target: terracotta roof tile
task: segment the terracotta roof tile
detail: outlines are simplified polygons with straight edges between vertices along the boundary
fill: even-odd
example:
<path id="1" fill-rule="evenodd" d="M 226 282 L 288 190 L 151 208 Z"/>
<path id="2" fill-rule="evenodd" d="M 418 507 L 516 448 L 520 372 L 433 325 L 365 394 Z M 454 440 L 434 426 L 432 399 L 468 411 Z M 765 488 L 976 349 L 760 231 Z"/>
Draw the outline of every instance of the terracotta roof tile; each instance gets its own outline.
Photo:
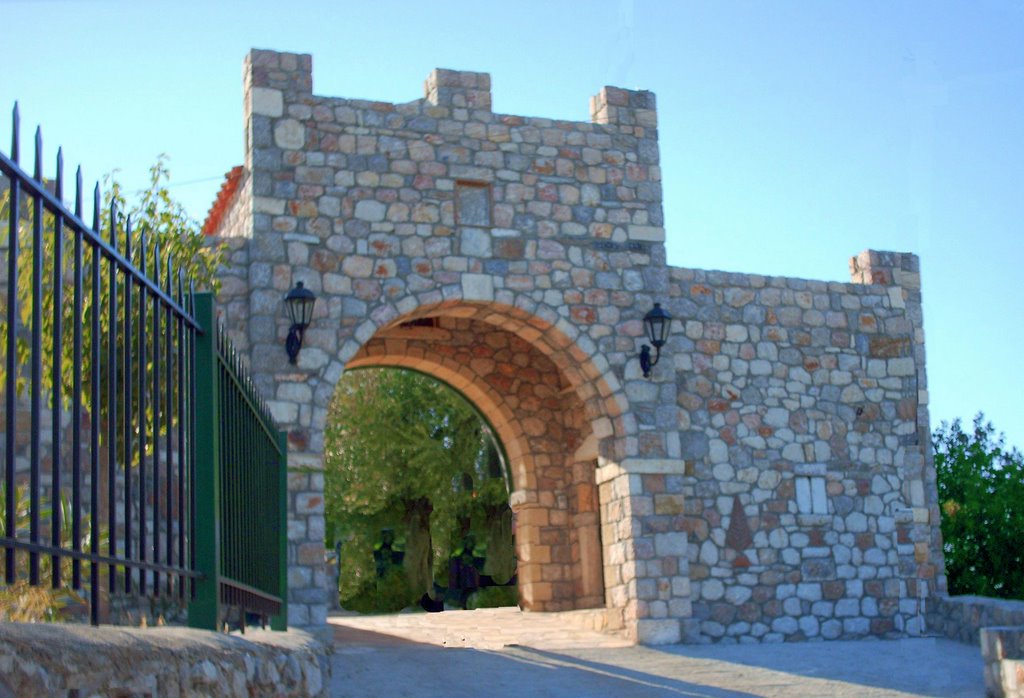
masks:
<path id="1" fill-rule="evenodd" d="M 217 233 L 232 198 L 237 190 L 242 177 L 243 166 L 236 166 L 225 174 L 225 179 L 208 213 L 202 229 L 204 235 L 211 236 Z"/>

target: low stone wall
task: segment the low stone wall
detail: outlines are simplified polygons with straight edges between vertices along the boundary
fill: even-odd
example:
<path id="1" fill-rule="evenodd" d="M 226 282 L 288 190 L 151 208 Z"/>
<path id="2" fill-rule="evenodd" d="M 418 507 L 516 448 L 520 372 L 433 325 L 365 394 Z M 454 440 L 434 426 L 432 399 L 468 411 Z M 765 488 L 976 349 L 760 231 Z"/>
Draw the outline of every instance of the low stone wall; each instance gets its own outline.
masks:
<path id="1" fill-rule="evenodd" d="M 986 694 L 994 697 L 1017 698 L 1024 696 L 1024 626 L 1013 627 L 987 627 L 980 630 L 982 654 L 985 666 L 984 671 Z"/>
<path id="2" fill-rule="evenodd" d="M 1024 601 L 1018 601 L 966 595 L 949 597 L 935 597 L 928 599 L 926 606 L 926 621 L 928 629 L 935 633 L 968 644 L 979 645 L 981 628 L 1011 626 L 1024 626 Z"/>
<path id="3" fill-rule="evenodd" d="M 39 695 L 236 696 L 265 695 L 288 696 L 327 696 L 330 679 L 330 648 L 303 631 L 276 632 L 256 630 L 242 636 L 179 628 L 137 629 L 105 626 L 97 627 L 71 625 L 0 623 L 0 697 Z"/>

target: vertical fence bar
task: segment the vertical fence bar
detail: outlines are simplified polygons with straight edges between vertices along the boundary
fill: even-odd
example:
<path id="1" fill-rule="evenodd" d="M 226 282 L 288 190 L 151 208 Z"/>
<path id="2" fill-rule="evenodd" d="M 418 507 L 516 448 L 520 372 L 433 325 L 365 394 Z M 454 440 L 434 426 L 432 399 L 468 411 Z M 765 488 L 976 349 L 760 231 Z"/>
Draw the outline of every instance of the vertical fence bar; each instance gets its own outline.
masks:
<path id="1" fill-rule="evenodd" d="M 186 345 L 184 319 L 179 315 L 177 319 L 177 413 L 178 476 L 177 489 L 178 519 L 178 561 L 182 568 L 186 568 L 185 545 L 187 532 L 185 526 L 186 517 L 185 486 L 185 474 L 188 461 L 185 434 L 186 419 L 185 412 L 185 396 L 186 392 L 185 381 Z M 179 307 L 184 308 L 183 281 L 183 271 L 179 270 L 177 282 L 177 300 Z M 185 576 L 179 576 L 178 596 L 181 601 L 185 599 L 186 580 Z"/>
<path id="2" fill-rule="evenodd" d="M 63 340 L 62 325 L 64 311 L 63 292 L 63 215 L 55 214 L 52 288 L 53 300 L 53 361 L 51 369 L 51 419 L 52 423 L 51 472 L 51 546 L 55 549 L 61 546 L 62 519 L 61 496 L 61 464 L 62 380 Z M 63 161 L 62 150 L 58 149 L 55 193 L 58 200 L 63 198 Z M 56 554 L 51 556 L 51 586 L 55 589 L 61 586 L 61 570 L 60 557 Z M 81 173 L 79 169 L 76 179 L 76 199 L 81 200 Z"/>
<path id="3" fill-rule="evenodd" d="M 145 466 L 146 458 L 146 368 L 148 360 L 146 329 L 146 289 L 143 284 L 139 285 L 138 351 L 137 355 L 138 401 L 139 428 L 138 435 L 139 449 L 138 474 L 139 478 L 138 497 L 139 522 L 138 543 L 138 558 L 145 563 L 147 557 L 146 499 L 147 490 Z M 140 256 L 139 269 L 144 272 L 146 268 L 146 232 L 144 228 L 140 231 Z M 140 568 L 138 581 L 140 593 L 147 593 L 147 572 Z"/>
<path id="4" fill-rule="evenodd" d="M 230 535 L 225 542 L 228 550 L 239 551 L 238 506 L 238 495 L 244 476 L 244 464 L 239 446 L 241 439 L 237 405 L 237 394 L 228 377 L 227 366 L 222 368 L 225 404 L 229 411 L 230 418 L 224 422 L 229 432 L 230 447 L 224 450 L 224 471 L 222 485 L 223 491 L 227 493 L 227 498 L 222 498 L 222 505 L 225 509 L 226 519 L 230 521 Z M 235 554 L 223 565 L 226 569 L 230 564 L 230 571 L 226 574 L 235 579 L 240 579 L 245 555 Z M 221 361 L 229 364 L 229 356 L 222 339 Z M 222 557 L 226 553 L 222 547 Z"/>
<path id="5" fill-rule="evenodd" d="M 74 269 L 73 334 L 72 437 L 72 481 L 71 504 L 72 547 L 76 552 L 81 550 L 81 526 L 82 422 L 83 378 L 82 373 L 83 353 L 83 297 L 84 293 L 83 274 L 83 232 L 76 228 L 74 242 Z M 76 557 L 72 562 L 72 587 L 77 590 L 81 588 L 81 561 Z"/>
<path id="6" fill-rule="evenodd" d="M 232 549 L 233 520 L 230 506 L 226 506 L 225 499 L 229 497 L 232 484 L 227 475 L 227 464 L 232 448 L 233 429 L 231 429 L 231 406 L 227 400 L 224 371 L 218 362 L 217 367 L 216 382 L 217 398 L 220 409 L 219 422 L 216 427 L 220 433 L 221 441 L 217 461 L 220 479 L 219 503 L 221 508 L 222 526 L 219 538 L 221 547 L 220 551 L 221 575 L 230 577 L 233 573 L 233 565 L 231 560 L 225 560 L 224 551 Z M 218 334 L 216 340 L 217 350 L 216 361 L 220 362 L 221 345 L 222 339 Z"/>
<path id="7" fill-rule="evenodd" d="M 33 545 L 39 545 L 41 532 L 40 519 L 41 504 L 40 499 L 41 422 L 42 378 L 42 333 L 43 235 L 43 215 L 42 198 L 37 194 L 33 194 L 32 272 L 31 350 L 30 449 L 30 540 Z M 41 129 L 37 128 L 35 139 L 35 180 L 41 183 L 43 179 L 42 170 L 42 142 Z M 32 550 L 29 554 L 29 583 L 34 586 L 39 584 L 40 571 L 38 551 Z"/>
<path id="8" fill-rule="evenodd" d="M 196 569 L 196 545 L 195 490 L 197 485 L 196 470 L 197 449 L 196 444 L 196 401 L 197 397 L 196 380 L 197 371 L 196 366 L 197 339 L 198 331 L 192 328 L 188 333 L 188 348 L 189 370 L 192 378 L 189 382 L 188 406 L 189 462 L 188 478 L 190 483 L 188 504 L 189 512 L 188 518 L 189 542 L 189 561 L 192 569 Z M 189 281 L 189 311 L 192 318 L 198 323 L 196 312 L 196 294 L 193 282 Z M 194 579 L 190 591 L 191 596 L 194 600 L 197 591 Z"/>
<path id="9" fill-rule="evenodd" d="M 107 430 L 106 439 L 108 451 L 107 468 L 107 516 L 108 554 L 112 559 L 117 557 L 116 514 L 116 484 L 118 448 L 117 439 L 118 417 L 117 403 L 118 397 L 118 357 L 117 353 L 118 321 L 118 282 L 117 265 L 112 258 L 109 262 L 108 292 L 107 365 Z M 118 246 L 116 203 L 112 202 L 110 210 L 110 244 L 116 253 Z M 111 594 L 116 590 L 116 566 L 108 565 L 108 589 Z M 125 404 L 125 411 L 130 408 Z"/>
<path id="10" fill-rule="evenodd" d="M 132 441 L 133 407 L 133 373 L 132 358 L 135 353 L 132 349 L 133 340 L 132 303 L 134 293 L 133 282 L 130 277 L 124 285 L 124 320 L 122 337 L 124 342 L 123 353 L 123 374 L 124 378 L 123 395 L 124 410 L 123 419 L 123 439 L 124 459 L 123 532 L 124 560 L 132 560 L 132 520 L 131 516 L 132 498 L 132 479 L 131 472 L 134 449 Z M 124 257 L 130 262 L 132 258 L 132 222 L 130 218 L 126 221 L 126 228 Z M 124 572 L 124 593 L 131 593 L 133 587 L 132 580 L 132 569 L 125 565 Z"/>
<path id="11" fill-rule="evenodd" d="M 193 403 L 195 414 L 195 471 L 192 490 L 193 502 L 193 557 L 194 569 L 203 575 L 194 584 L 194 597 L 189 609 L 189 626 L 198 628 L 217 629 L 220 614 L 219 580 L 220 576 L 220 488 L 221 484 L 220 461 L 221 452 L 218 429 L 221 417 L 219 395 L 220 385 L 217 352 L 217 331 L 213 310 L 213 299 L 210 293 L 193 294 L 193 316 L 203 329 L 202 333 L 194 333 L 195 358 L 193 387 L 196 398 Z"/>
<path id="12" fill-rule="evenodd" d="M 17 538 L 15 476 L 15 457 L 17 422 L 16 410 L 17 384 L 17 356 L 16 325 L 18 317 L 18 303 L 17 292 L 20 209 L 20 180 L 13 176 L 9 187 L 10 196 L 8 242 L 8 266 L 7 289 L 5 390 L 5 479 L 7 485 L 5 491 L 5 509 L 6 535 L 11 538 Z M 19 157 L 19 131 L 20 121 L 18 107 L 15 103 L 12 116 L 12 141 L 11 158 L 17 164 Z M 5 584 L 12 585 L 16 578 L 16 552 L 14 547 L 7 547 L 5 557 Z"/>
<path id="13" fill-rule="evenodd" d="M 153 350 L 152 373 L 152 388 L 153 392 L 151 400 L 153 417 L 152 480 L 153 503 L 152 558 L 153 562 L 160 562 L 160 467 L 161 395 L 161 367 L 160 300 L 157 294 L 152 294 L 152 338 Z M 154 237 L 153 252 L 154 261 L 152 277 L 159 286 L 160 257 L 160 241 Z M 160 573 L 153 571 L 153 594 L 160 595 Z"/>
<path id="14" fill-rule="evenodd" d="M 272 630 L 287 631 L 288 608 L 287 575 L 288 570 L 287 559 L 287 518 L 288 505 L 287 458 L 287 432 L 281 429 L 277 434 L 276 453 L 271 454 L 275 459 L 276 471 L 272 479 L 276 481 L 271 489 L 276 498 L 276 515 L 273 522 L 274 526 L 276 553 L 276 564 L 275 568 L 277 585 L 274 591 L 281 599 L 280 613 L 271 617 L 270 623 Z"/>
<path id="15" fill-rule="evenodd" d="M 101 253 L 99 247 L 92 246 L 91 263 L 91 351 L 90 366 L 91 370 L 90 385 L 90 522 L 89 530 L 90 552 L 96 557 L 100 551 L 100 517 L 99 506 L 100 484 L 100 437 L 102 413 L 101 406 L 101 316 Z M 100 565 L 94 560 L 89 563 L 90 579 L 90 618 L 93 625 L 98 625 L 100 590 L 99 579 Z M 100 203 L 98 198 L 94 200 L 93 231 L 99 231 L 101 218 Z"/>
<path id="16" fill-rule="evenodd" d="M 165 455 L 165 564 L 172 567 L 174 563 L 173 551 L 174 518 L 173 507 L 173 448 L 172 437 L 174 424 L 172 406 L 173 408 L 174 386 L 173 378 L 174 356 L 172 352 L 173 318 L 170 305 L 165 305 L 164 314 L 165 368 L 165 398 L 164 411 L 166 424 Z M 173 297 L 172 284 L 172 260 L 168 254 L 166 282 L 164 287 L 168 297 Z M 168 573 L 166 587 L 167 594 L 171 595 L 173 591 L 174 576 Z"/>

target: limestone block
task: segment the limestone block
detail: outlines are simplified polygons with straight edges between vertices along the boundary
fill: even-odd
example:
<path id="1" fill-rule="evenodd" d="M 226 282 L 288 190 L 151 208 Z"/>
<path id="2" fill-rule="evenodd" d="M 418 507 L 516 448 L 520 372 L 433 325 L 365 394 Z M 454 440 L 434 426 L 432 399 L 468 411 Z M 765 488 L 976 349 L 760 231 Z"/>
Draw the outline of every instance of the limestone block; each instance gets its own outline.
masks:
<path id="1" fill-rule="evenodd" d="M 387 207 L 384 203 L 370 199 L 366 199 L 356 202 L 354 214 L 356 219 L 372 222 L 379 222 L 384 220 L 387 211 Z"/>
<path id="2" fill-rule="evenodd" d="M 284 106 L 283 99 L 283 95 L 280 90 L 264 87 L 252 87 L 250 94 L 252 113 L 272 117 L 279 117 L 283 115 Z"/>
<path id="3" fill-rule="evenodd" d="M 682 556 L 686 555 L 687 549 L 687 543 L 686 534 L 682 532 L 673 532 L 671 533 L 659 533 L 654 536 L 655 553 L 659 556 Z"/>
<path id="4" fill-rule="evenodd" d="M 637 640 L 640 644 L 650 645 L 678 644 L 681 639 L 680 621 L 676 619 L 657 619 L 645 618 L 636 621 L 636 630 Z"/>
<path id="5" fill-rule="evenodd" d="M 302 123 L 294 119 L 286 118 L 281 120 L 274 126 L 274 134 L 275 144 L 279 147 L 286 150 L 300 150 L 305 144 L 305 128 Z"/>
<path id="6" fill-rule="evenodd" d="M 463 298 L 481 301 L 490 301 L 494 299 L 494 289 L 493 280 L 491 276 L 483 274 L 468 274 L 462 274 Z"/>

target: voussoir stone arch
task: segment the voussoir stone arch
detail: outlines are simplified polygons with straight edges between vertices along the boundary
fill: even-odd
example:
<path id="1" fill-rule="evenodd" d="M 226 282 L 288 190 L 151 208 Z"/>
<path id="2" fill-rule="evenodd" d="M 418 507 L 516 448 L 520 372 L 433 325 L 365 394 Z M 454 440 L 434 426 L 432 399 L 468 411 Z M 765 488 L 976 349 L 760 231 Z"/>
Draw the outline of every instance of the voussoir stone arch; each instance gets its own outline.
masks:
<path id="1" fill-rule="evenodd" d="M 414 295 L 384 306 L 357 326 L 351 340 L 344 342 L 338 359 L 346 365 L 357 356 L 369 339 L 390 328 L 422 318 L 433 317 L 453 317 L 469 319 L 496 327 L 521 337 L 554 364 L 585 408 L 596 438 L 603 441 L 602 456 L 619 459 L 637 455 L 635 437 L 637 426 L 629 407 L 629 401 L 619 380 L 593 340 L 554 309 L 520 293 L 476 294 L 464 285 L 451 290 L 450 297 L 440 302 L 423 302 Z"/>

